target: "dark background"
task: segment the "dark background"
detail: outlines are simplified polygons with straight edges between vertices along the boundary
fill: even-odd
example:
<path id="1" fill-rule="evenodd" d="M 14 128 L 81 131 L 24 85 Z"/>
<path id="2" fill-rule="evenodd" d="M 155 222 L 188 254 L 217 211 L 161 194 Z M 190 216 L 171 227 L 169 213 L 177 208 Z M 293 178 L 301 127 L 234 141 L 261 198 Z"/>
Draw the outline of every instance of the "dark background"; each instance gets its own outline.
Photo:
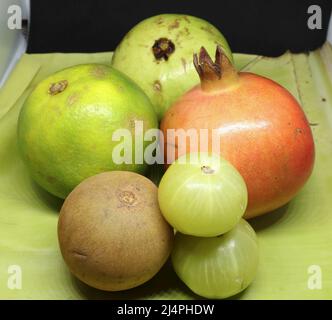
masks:
<path id="1" fill-rule="evenodd" d="M 241 0 L 163 0 L 68 0 L 31 0 L 31 16 L 28 52 L 32 53 L 51 52 L 93 52 L 114 50 L 119 42 L 129 29 L 143 19 L 161 13 L 184 13 L 194 15 L 207 20 L 219 28 L 226 38 L 234 52 L 251 53 L 273 56 L 280 55 L 286 50 L 294 52 L 301 52 L 315 49 L 325 42 L 332 4 L 332 0 L 278 0 Z M 312 3 L 321 6 L 323 30 L 310 30 L 307 25 L 307 21 L 310 16 L 307 12 L 308 8 Z"/>

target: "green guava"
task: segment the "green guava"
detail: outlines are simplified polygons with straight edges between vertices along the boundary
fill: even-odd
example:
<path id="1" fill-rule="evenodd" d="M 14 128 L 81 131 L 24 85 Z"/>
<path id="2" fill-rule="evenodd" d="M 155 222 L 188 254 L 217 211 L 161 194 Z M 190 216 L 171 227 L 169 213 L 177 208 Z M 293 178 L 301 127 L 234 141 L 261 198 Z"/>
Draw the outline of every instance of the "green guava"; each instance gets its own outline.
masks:
<path id="1" fill-rule="evenodd" d="M 130 30 L 115 50 L 112 60 L 112 66 L 125 73 L 137 83 L 145 92 L 148 95 L 154 106 L 159 119 L 160 120 L 170 105 L 179 97 L 194 86 L 199 83 L 199 78 L 193 64 L 193 54 L 199 51 L 203 45 L 210 54 L 214 53 L 217 44 L 220 45 L 227 56 L 232 62 L 232 53 L 226 40 L 222 34 L 212 25 L 206 21 L 192 16 L 175 14 L 163 14 L 146 19 L 138 24 L 134 28 Z"/>
<path id="2" fill-rule="evenodd" d="M 143 142 L 140 138 L 140 148 L 135 149 L 135 144 L 138 140 L 136 132 L 136 124 L 140 123 L 143 128 L 142 135 L 149 129 L 158 127 L 157 117 L 149 99 L 135 83 L 122 73 L 106 65 L 92 64 L 87 64 L 67 68 L 52 75 L 39 83 L 25 102 L 21 111 L 18 122 L 18 144 L 20 152 L 34 180 L 41 186 L 53 195 L 64 198 L 82 181 L 86 178 L 105 171 L 120 170 L 133 171 L 142 174 L 146 168 L 144 161 L 135 161 L 135 150 L 144 151 L 149 142 Z M 130 134 L 128 139 L 124 141 L 124 137 L 118 129 L 123 129 Z M 126 152 L 125 163 L 121 163 L 121 157 L 122 152 Z"/>

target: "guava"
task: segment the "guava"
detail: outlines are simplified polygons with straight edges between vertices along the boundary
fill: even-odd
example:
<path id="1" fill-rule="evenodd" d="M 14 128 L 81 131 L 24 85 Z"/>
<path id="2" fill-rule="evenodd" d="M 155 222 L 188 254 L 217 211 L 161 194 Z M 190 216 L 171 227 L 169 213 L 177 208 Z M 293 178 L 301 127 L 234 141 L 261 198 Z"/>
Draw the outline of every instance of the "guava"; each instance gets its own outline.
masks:
<path id="1" fill-rule="evenodd" d="M 193 54 L 199 51 L 203 45 L 209 52 L 214 52 L 217 44 L 221 46 L 223 50 L 230 60 L 232 60 L 232 53 L 226 40 L 222 34 L 212 25 L 206 21 L 192 16 L 176 14 L 163 14 L 146 19 L 138 24 L 134 28 L 130 30 L 115 50 L 112 60 L 112 66 L 125 73 L 137 83 L 145 92 L 148 95 L 154 106 L 159 119 L 161 119 L 168 107 L 179 97 L 194 86 L 199 83 L 199 78 L 195 70 L 193 63 Z"/>
<path id="2" fill-rule="evenodd" d="M 140 123 L 143 128 L 142 135 L 149 129 L 158 128 L 158 121 L 152 105 L 149 99 L 135 83 L 119 71 L 106 65 L 94 64 L 86 64 L 71 67 L 58 72 L 40 82 L 34 89 L 23 105 L 18 122 L 18 144 L 20 152 L 34 180 L 42 187 L 55 196 L 64 198 L 82 181 L 86 178 L 102 172 L 116 170 L 123 170 L 143 173 L 147 165 L 142 161 L 135 161 L 135 144 L 138 140 L 135 135 L 136 124 Z M 122 159 L 114 156 L 129 149 L 132 153 L 132 158 Z M 131 136 L 125 142 L 118 129 L 126 130 Z M 138 151 L 142 152 L 150 142 L 145 142 L 141 139 Z"/>

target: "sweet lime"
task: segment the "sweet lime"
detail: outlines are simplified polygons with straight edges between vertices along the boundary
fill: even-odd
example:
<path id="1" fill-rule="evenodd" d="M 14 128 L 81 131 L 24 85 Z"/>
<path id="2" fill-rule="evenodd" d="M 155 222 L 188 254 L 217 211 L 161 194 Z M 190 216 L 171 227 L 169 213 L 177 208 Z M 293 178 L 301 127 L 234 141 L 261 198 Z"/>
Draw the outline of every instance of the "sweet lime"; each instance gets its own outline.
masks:
<path id="1" fill-rule="evenodd" d="M 120 72 L 106 65 L 92 64 L 86 64 L 68 68 L 58 72 L 45 79 L 38 84 L 26 101 L 21 111 L 18 123 L 18 145 L 24 160 L 32 176 L 37 183 L 52 194 L 62 198 L 66 197 L 73 188 L 86 178 L 105 171 L 124 170 L 142 173 L 147 165 L 133 161 L 125 163 L 119 163 L 113 159 L 113 151 L 123 140 L 115 141 L 113 134 L 118 129 L 126 129 L 132 132 L 132 141 L 126 141 L 133 152 L 133 160 L 135 155 L 135 126 L 138 120 L 143 126 L 143 133 L 152 128 L 158 128 L 157 119 L 150 100 L 136 84 Z M 146 143 L 142 143 L 142 149 L 146 148 Z"/>

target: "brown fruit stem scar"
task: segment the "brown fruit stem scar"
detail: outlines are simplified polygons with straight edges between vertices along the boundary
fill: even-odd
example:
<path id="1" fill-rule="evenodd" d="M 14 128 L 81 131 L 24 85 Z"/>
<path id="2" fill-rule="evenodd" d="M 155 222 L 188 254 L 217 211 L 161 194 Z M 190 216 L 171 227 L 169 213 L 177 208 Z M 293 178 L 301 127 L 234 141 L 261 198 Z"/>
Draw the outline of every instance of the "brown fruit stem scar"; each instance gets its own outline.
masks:
<path id="1" fill-rule="evenodd" d="M 220 87 L 225 87 L 233 84 L 238 81 L 238 74 L 231 62 L 224 52 L 220 45 L 217 45 L 215 57 L 215 62 L 213 62 L 210 56 L 205 48 L 201 47 L 199 54 L 200 55 L 194 54 L 193 58 L 193 62 L 201 80 L 201 84 L 202 90 L 207 91 L 212 91 Z"/>
<path id="2" fill-rule="evenodd" d="M 201 171 L 205 174 L 212 174 L 216 171 L 209 166 L 205 166 L 205 165 L 201 167 Z"/>
<path id="3" fill-rule="evenodd" d="M 132 191 L 121 191 L 118 197 L 120 201 L 121 202 L 125 205 L 130 206 L 134 206 L 136 204 L 137 200 L 136 196 L 135 195 Z"/>
<path id="4" fill-rule="evenodd" d="M 162 89 L 162 85 L 159 80 L 156 80 L 153 85 L 153 89 L 158 92 L 160 92 Z"/>
<path id="5" fill-rule="evenodd" d="M 48 93 L 51 95 L 55 95 L 62 92 L 66 89 L 68 85 L 68 81 L 66 80 L 61 80 L 61 81 L 54 83 L 51 84 L 49 88 Z"/>
<path id="6" fill-rule="evenodd" d="M 159 60 L 163 59 L 166 61 L 168 60 L 170 56 L 174 53 L 175 49 L 175 44 L 170 40 L 166 38 L 161 38 L 157 40 L 156 40 L 152 48 L 152 49 L 155 59 Z"/>

